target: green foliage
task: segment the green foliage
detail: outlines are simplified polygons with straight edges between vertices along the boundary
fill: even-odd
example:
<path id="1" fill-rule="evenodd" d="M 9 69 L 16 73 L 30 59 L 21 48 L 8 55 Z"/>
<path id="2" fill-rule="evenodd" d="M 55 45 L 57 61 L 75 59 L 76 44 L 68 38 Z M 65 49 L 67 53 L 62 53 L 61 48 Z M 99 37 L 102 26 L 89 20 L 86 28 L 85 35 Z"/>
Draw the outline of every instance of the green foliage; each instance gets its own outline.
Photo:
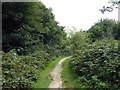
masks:
<path id="1" fill-rule="evenodd" d="M 58 22 L 56 22 L 53 14 L 51 9 L 46 8 L 46 6 L 41 2 L 4 2 L 2 4 L 2 18 L 3 16 L 2 22 L 3 28 L 2 26 L 3 34 L 3 43 L 2 41 L 3 47 L 3 51 L 6 52 L 10 51 L 12 49 L 20 49 L 20 51 L 18 51 L 18 54 L 27 55 L 34 51 L 33 47 L 39 47 L 41 44 L 46 45 L 46 44 L 53 45 L 53 46 L 58 45 L 61 41 L 61 40 L 65 38 L 66 34 L 64 31 L 64 27 L 58 25 Z M 29 49 L 32 48 L 32 50 Z"/>
<path id="2" fill-rule="evenodd" d="M 71 59 L 68 59 L 64 61 L 63 64 L 62 68 L 63 68 L 61 75 L 62 81 L 63 81 L 63 85 L 61 85 L 65 88 L 87 88 L 87 86 L 82 83 L 84 82 L 80 82 L 79 77 L 79 75 L 75 73 L 72 69 L 72 67 L 70 63 L 71 61 Z"/>
<path id="3" fill-rule="evenodd" d="M 68 46 L 67 46 L 72 53 L 72 56 L 71 63 L 73 71 L 78 74 L 78 78 L 79 83 L 85 84 L 85 87 L 90 88 L 119 88 L 120 86 L 119 82 L 120 82 L 119 76 L 120 78 L 119 71 L 120 73 L 119 67 L 120 69 L 120 63 L 119 59 L 120 57 L 119 46 L 120 44 L 118 42 L 120 37 L 119 32 L 119 26 L 120 26 L 119 22 L 113 21 L 115 20 L 103 19 L 105 20 L 101 20 L 94 25 L 87 31 L 81 31 L 73 33 L 71 33 L 69 42 Z M 69 81 L 65 81 L 66 85 L 69 84 Z M 67 75 L 63 75 L 67 77 L 68 79 Z M 78 83 L 78 82 L 76 82 L 76 86 Z M 64 72 L 67 73 L 67 72 L 68 71 Z"/>
<path id="4" fill-rule="evenodd" d="M 80 80 L 87 83 L 90 89 L 91 88 L 119 88 L 120 86 L 120 75 L 119 71 L 120 73 L 119 67 L 120 69 L 120 59 L 119 61 L 120 55 L 120 51 L 118 49 L 118 41 L 114 40 L 104 40 L 106 39 L 99 41 L 92 44 L 88 44 L 83 50 L 80 48 L 74 53 L 73 58 L 71 62 L 72 66 L 73 66 L 73 70 L 81 77 Z"/>
<path id="5" fill-rule="evenodd" d="M 52 58 L 60 56 L 65 54 L 61 44 L 64 39 L 66 38 L 66 34 L 64 31 L 64 27 L 60 26 L 59 25 L 57 21 L 56 22 L 51 8 L 46 8 L 46 6 L 41 2 L 3 2 L 2 5 L 2 28 L 3 32 L 2 39 L 2 50 L 6 53 L 2 53 L 3 55 L 3 59 L 2 57 L 3 63 L 3 68 L 2 66 L 3 72 L 3 88 L 18 88 L 16 89 L 25 88 L 32 88 L 33 86 L 33 82 L 36 82 L 39 78 L 39 74 L 37 73 L 42 71 L 46 66 L 51 59 Z"/>
<path id="6" fill-rule="evenodd" d="M 34 52 L 34 54 L 30 56 L 18 56 L 15 51 L 14 52 L 13 50 L 8 53 L 2 53 L 2 68 L 3 72 L 2 70 L 3 76 L 2 74 L 3 78 L 3 88 L 18 88 L 16 89 L 25 88 L 32 88 L 33 86 L 32 84 L 39 79 L 38 72 L 39 71 L 41 71 L 47 64 L 49 60 L 49 54 L 43 51 L 38 51 Z"/>
<path id="7" fill-rule="evenodd" d="M 112 37 L 118 40 L 119 38 L 119 32 L 118 34 L 119 30 L 119 26 L 118 28 L 119 23 L 113 20 L 105 19 L 102 20 L 102 19 L 94 25 L 87 31 L 89 35 L 89 38 L 93 41 L 100 40 L 104 38 L 111 38 Z"/>
<path id="8" fill-rule="evenodd" d="M 115 26 L 113 32 L 113 36 L 116 40 L 120 40 L 120 22 L 118 22 L 116 26 L 116 28 Z"/>
<path id="9" fill-rule="evenodd" d="M 52 82 L 52 78 L 50 74 L 50 73 L 58 62 L 60 60 L 65 56 L 61 56 L 57 58 L 52 58 L 53 60 L 48 63 L 47 67 L 44 68 L 44 70 L 38 72 L 39 77 L 41 77 L 36 81 L 38 82 L 33 83 L 34 88 L 48 88 L 50 83 Z"/>
<path id="10" fill-rule="evenodd" d="M 119 88 L 120 86 L 119 81 L 120 83 L 120 69 L 119 71 L 120 65 L 120 51 L 117 49 L 120 49 L 119 45 L 116 40 L 120 40 L 120 23 L 117 22 L 113 20 L 104 19 L 92 26 L 87 32 L 83 32 L 81 31 L 71 34 L 71 36 L 66 38 L 66 34 L 64 31 L 64 27 L 60 26 L 59 25 L 57 21 L 56 22 L 51 8 L 48 9 L 42 2 L 20 2 L 22 3 L 14 2 L 3 2 L 2 5 L 2 14 L 3 20 L 2 18 L 3 41 L 2 39 L 3 51 L 6 53 L 2 53 L 3 59 L 2 57 L 3 65 L 2 69 L 3 71 L 3 88 L 15 88 L 19 89 L 24 88 L 31 88 L 33 87 L 33 83 L 37 81 L 38 80 L 42 80 L 39 76 L 39 72 L 41 72 L 46 66 L 50 60 L 52 58 L 64 55 L 68 55 L 72 53 L 73 55 L 71 62 L 72 67 L 73 69 L 80 77 L 78 81 L 83 82 L 87 84 L 89 88 Z M 20 55 L 30 55 L 28 56 L 18 56 Z M 54 63 L 57 62 L 56 60 Z"/>
<path id="11" fill-rule="evenodd" d="M 80 48 L 83 49 L 81 48 L 85 49 L 82 47 L 88 45 L 85 43 L 90 43 L 91 42 L 88 37 L 88 34 L 86 32 L 78 31 L 80 32 L 76 32 L 71 34 L 70 43 L 72 45 L 70 45 L 72 53 L 74 54 L 76 52 L 74 51 Z"/>

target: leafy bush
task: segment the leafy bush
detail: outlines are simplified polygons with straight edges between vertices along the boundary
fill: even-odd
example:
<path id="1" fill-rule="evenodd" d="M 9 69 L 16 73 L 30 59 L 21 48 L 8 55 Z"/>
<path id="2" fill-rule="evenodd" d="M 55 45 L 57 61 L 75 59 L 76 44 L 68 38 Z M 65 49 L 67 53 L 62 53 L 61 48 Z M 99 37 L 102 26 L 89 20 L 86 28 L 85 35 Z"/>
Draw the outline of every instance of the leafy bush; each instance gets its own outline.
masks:
<path id="1" fill-rule="evenodd" d="M 24 88 L 30 88 L 34 87 L 32 85 L 33 82 L 37 81 L 39 77 L 37 73 L 39 71 L 37 70 L 42 70 L 46 65 L 48 62 L 50 58 L 49 59 L 49 54 L 43 51 L 39 51 L 33 52 L 35 53 L 29 56 L 19 56 L 15 53 L 16 52 L 12 50 L 8 53 L 2 53 L 3 58 L 2 56 L 3 63 L 2 67 L 3 73 L 3 88 L 19 88 L 17 89 Z"/>
<path id="2" fill-rule="evenodd" d="M 61 48 L 61 46 L 60 45 L 52 46 L 48 45 L 44 45 L 44 49 L 43 50 L 47 52 L 47 54 L 48 52 L 51 58 L 54 57 L 62 56 L 67 55 L 65 56 L 69 55 L 69 52 L 67 52 L 66 48 Z"/>
<path id="3" fill-rule="evenodd" d="M 90 44 L 83 48 L 85 49 L 83 51 L 80 47 L 78 50 L 76 50 L 74 55 L 73 56 L 71 63 L 74 71 L 79 74 L 80 78 L 80 80 L 88 84 L 89 88 L 119 88 L 120 86 L 120 69 L 120 51 L 118 49 L 118 42 L 114 40 L 105 40 L 104 38 L 104 40 L 96 42 L 92 44 Z"/>
<path id="4" fill-rule="evenodd" d="M 90 41 L 88 37 L 88 34 L 87 33 L 82 31 L 77 31 L 79 32 L 72 33 L 71 36 L 70 40 L 72 41 L 70 41 L 71 45 L 71 52 L 74 54 L 76 50 L 80 49 L 81 48 L 82 50 L 83 46 L 89 45 L 87 44 L 91 42 Z"/>
<path id="5" fill-rule="evenodd" d="M 100 40 L 104 38 L 108 38 L 112 37 L 117 40 L 118 40 L 120 35 L 119 30 L 120 32 L 119 27 L 120 24 L 116 21 L 111 19 L 103 19 L 102 21 L 102 19 L 98 22 L 94 24 L 96 25 L 94 25 L 87 31 L 89 35 L 89 38 L 93 41 Z"/>

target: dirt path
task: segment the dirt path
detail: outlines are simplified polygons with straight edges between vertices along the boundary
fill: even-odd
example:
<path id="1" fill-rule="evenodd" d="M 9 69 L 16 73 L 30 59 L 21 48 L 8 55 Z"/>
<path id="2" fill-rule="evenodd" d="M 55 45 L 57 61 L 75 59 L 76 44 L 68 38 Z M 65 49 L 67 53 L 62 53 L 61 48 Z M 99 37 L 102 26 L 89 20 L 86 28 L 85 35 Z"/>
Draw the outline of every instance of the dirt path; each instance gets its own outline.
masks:
<path id="1" fill-rule="evenodd" d="M 60 60 L 51 73 L 51 75 L 53 79 L 53 80 L 49 86 L 49 88 L 63 88 L 62 85 L 61 73 L 62 67 L 62 62 L 67 59 L 71 57 L 67 57 L 65 58 Z"/>

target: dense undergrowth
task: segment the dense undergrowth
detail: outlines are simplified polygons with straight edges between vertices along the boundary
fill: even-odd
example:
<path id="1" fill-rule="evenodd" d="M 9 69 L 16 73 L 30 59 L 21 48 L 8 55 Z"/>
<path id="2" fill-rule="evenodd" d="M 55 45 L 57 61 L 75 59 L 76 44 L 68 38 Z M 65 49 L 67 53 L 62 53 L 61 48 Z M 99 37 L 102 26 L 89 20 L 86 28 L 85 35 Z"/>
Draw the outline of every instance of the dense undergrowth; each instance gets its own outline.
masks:
<path id="1" fill-rule="evenodd" d="M 87 88 L 113 88 L 117 89 L 120 88 L 120 66 L 120 23 L 113 20 L 105 19 L 103 20 L 101 20 L 94 25 L 86 32 L 81 31 L 71 34 L 70 42 L 71 44 L 71 49 L 73 57 L 71 58 L 71 62 L 72 68 L 75 73 L 79 75 L 79 81 L 87 85 Z"/>
<path id="2" fill-rule="evenodd" d="M 18 89 L 23 88 L 33 88 L 33 83 L 38 81 L 36 80 L 41 80 L 37 73 L 40 73 L 47 66 L 49 62 L 60 56 L 67 55 L 69 54 L 67 49 L 65 50 L 62 44 L 64 44 L 62 41 L 66 39 L 66 34 L 64 30 L 64 27 L 59 25 L 57 21 L 55 19 L 51 8 L 48 8 L 40 1 L 36 2 L 2 2 L 2 50 L 0 54 L 2 55 L 2 79 L 3 83 L 2 88 L 14 88 Z"/>
<path id="3" fill-rule="evenodd" d="M 39 51 L 39 52 L 32 54 L 34 55 L 28 56 L 19 56 L 13 51 L 8 52 L 10 53 L 2 53 L 3 57 L 2 56 L 3 63 L 2 68 L 3 66 L 3 88 L 30 88 L 32 87 L 32 83 L 40 78 L 39 77 L 38 75 L 37 77 L 37 72 L 42 70 L 47 64 L 49 60 L 49 54 L 43 51 Z"/>
<path id="4" fill-rule="evenodd" d="M 97 41 L 91 44 L 87 44 L 87 45 L 82 47 L 77 50 L 75 50 L 75 52 L 72 58 L 71 62 L 73 69 L 80 77 L 80 81 L 85 83 L 88 84 L 88 88 L 119 88 L 120 86 L 120 69 L 120 52 L 118 48 L 118 42 L 117 40 L 109 39 L 108 40 L 102 39 L 104 40 Z"/>
<path id="5" fill-rule="evenodd" d="M 54 57 L 44 51 L 41 50 L 37 51 L 30 55 L 26 56 L 18 56 L 16 52 L 13 50 L 9 51 L 11 52 L 5 53 L 1 53 L 2 55 L 2 66 L 3 74 L 2 72 L 3 79 L 3 83 L 2 87 L 5 88 L 18 88 L 16 89 L 25 88 L 34 88 L 34 85 L 33 84 L 39 80 L 42 80 L 39 75 L 41 71 L 43 71 L 45 68 L 50 62 L 55 60 L 55 54 L 54 53 Z M 57 58 L 59 56 L 57 55 L 56 55 Z"/>
<path id="6" fill-rule="evenodd" d="M 59 24 L 55 19 L 51 8 L 47 8 L 43 3 L 38 1 L 39 2 L 20 2 L 22 3 L 14 2 L 2 2 L 2 35 L 3 33 L 2 40 L 2 50 L 0 54 L 2 55 L 2 79 L 3 83 L 2 88 L 15 88 L 19 89 L 24 88 L 34 88 L 33 83 L 38 81 L 36 80 L 41 80 L 38 73 L 40 73 L 47 66 L 49 62 L 60 56 L 65 56 L 72 54 L 73 56 L 70 63 L 72 68 L 74 72 L 78 74 L 80 82 L 87 84 L 88 88 L 120 88 L 120 54 L 119 47 L 120 43 L 117 42 L 120 40 L 120 23 L 116 21 L 107 19 L 101 20 L 90 28 L 88 31 L 72 32 L 71 33 L 70 37 L 65 36 L 68 34 L 64 31 L 64 27 L 59 25 Z"/>

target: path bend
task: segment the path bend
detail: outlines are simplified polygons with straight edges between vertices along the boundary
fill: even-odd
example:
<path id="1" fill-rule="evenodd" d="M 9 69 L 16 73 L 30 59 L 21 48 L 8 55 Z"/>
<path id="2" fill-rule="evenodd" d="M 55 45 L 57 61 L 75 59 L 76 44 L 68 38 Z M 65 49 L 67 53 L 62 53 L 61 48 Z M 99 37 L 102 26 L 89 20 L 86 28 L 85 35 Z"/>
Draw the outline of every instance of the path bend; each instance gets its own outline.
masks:
<path id="1" fill-rule="evenodd" d="M 71 57 L 71 56 L 64 58 L 59 61 L 56 65 L 52 72 L 50 73 L 52 77 L 53 81 L 50 83 L 49 88 L 63 88 L 62 85 L 61 73 L 62 69 L 62 62 Z"/>

